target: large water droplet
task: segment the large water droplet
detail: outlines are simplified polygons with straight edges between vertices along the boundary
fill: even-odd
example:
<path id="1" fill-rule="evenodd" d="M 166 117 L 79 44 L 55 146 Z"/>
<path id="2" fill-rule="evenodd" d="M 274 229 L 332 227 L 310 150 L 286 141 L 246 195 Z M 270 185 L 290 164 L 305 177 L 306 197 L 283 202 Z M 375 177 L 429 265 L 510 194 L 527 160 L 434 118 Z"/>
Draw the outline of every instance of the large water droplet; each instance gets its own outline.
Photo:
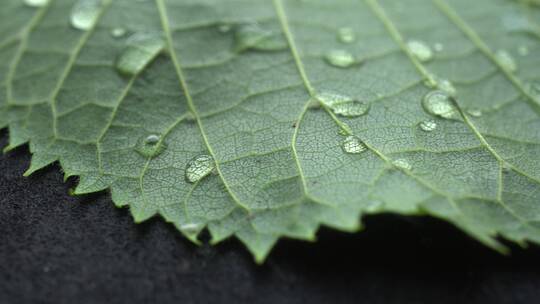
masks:
<path id="1" fill-rule="evenodd" d="M 420 129 L 427 132 L 430 132 L 436 129 L 437 127 L 437 123 L 433 120 L 424 120 L 426 121 L 422 121 L 419 125 Z"/>
<path id="2" fill-rule="evenodd" d="M 439 90 L 428 92 L 422 101 L 423 108 L 430 114 L 445 118 L 454 118 L 458 114 L 450 96 L 446 92 Z"/>
<path id="3" fill-rule="evenodd" d="M 287 42 L 281 32 L 275 32 L 264 28 L 257 23 L 245 23 L 237 26 L 235 30 L 235 50 L 239 52 L 250 49 L 254 50 L 269 51 L 284 50 L 287 46 Z"/>
<path id="4" fill-rule="evenodd" d="M 369 103 L 357 100 L 349 96 L 333 93 L 324 92 L 316 95 L 315 98 L 328 107 L 332 110 L 335 114 L 347 117 L 355 117 L 363 115 L 368 112 L 370 107 Z"/>
<path id="5" fill-rule="evenodd" d="M 126 29 L 118 27 L 117 28 L 113 28 L 110 33 L 112 37 L 117 38 L 123 37 L 127 32 Z"/>
<path id="6" fill-rule="evenodd" d="M 186 178 L 188 182 L 194 183 L 200 180 L 211 173 L 215 166 L 214 160 L 211 156 L 207 155 L 199 155 L 188 162 L 185 171 Z"/>
<path id="7" fill-rule="evenodd" d="M 162 142 L 160 135 L 156 134 L 151 134 L 140 139 L 137 145 L 136 151 L 140 154 L 146 157 L 155 157 L 161 154 L 166 148 L 166 144 Z"/>
<path id="8" fill-rule="evenodd" d="M 48 4 L 49 0 L 24 0 L 24 2 L 27 6 L 34 7 L 42 7 Z"/>
<path id="9" fill-rule="evenodd" d="M 411 40 L 407 42 L 407 45 L 411 52 L 419 61 L 424 62 L 431 60 L 433 57 L 433 52 L 429 46 L 423 42 L 415 40 Z"/>
<path id="10" fill-rule="evenodd" d="M 513 57 L 507 51 L 503 50 L 498 50 L 495 54 L 496 57 L 501 65 L 507 70 L 513 72 L 517 70 L 517 65 Z"/>
<path id="11" fill-rule="evenodd" d="M 342 145 L 343 149 L 346 153 L 353 154 L 358 154 L 363 152 L 366 151 L 367 147 L 366 146 L 358 137 L 354 136 L 350 135 L 352 136 L 347 136 L 343 141 Z"/>
<path id="12" fill-rule="evenodd" d="M 97 20 L 99 16 L 102 3 L 102 0 L 79 0 L 73 7 L 71 12 L 70 19 L 71 25 L 75 28 L 81 30 L 87 30 L 93 27 Z"/>
<path id="13" fill-rule="evenodd" d="M 349 67 L 356 63 L 358 63 L 352 54 L 347 51 L 343 50 L 330 50 L 325 56 L 325 60 L 331 65 L 336 67 L 345 68 Z"/>
<path id="14" fill-rule="evenodd" d="M 136 74 L 143 70 L 149 62 L 150 63 L 164 47 L 164 41 L 160 34 L 153 33 L 136 33 L 128 38 L 126 42 L 126 46 L 122 52 L 118 57 L 116 63 L 116 68 L 122 73 L 130 75 Z"/>
<path id="15" fill-rule="evenodd" d="M 355 30 L 349 27 L 343 27 L 338 29 L 338 40 L 344 43 L 351 43 L 355 41 L 356 37 L 356 36 L 354 31 Z"/>
<path id="16" fill-rule="evenodd" d="M 393 161 L 393 165 L 401 169 L 407 170 L 411 170 L 412 169 L 412 165 L 405 159 L 400 158 Z"/>

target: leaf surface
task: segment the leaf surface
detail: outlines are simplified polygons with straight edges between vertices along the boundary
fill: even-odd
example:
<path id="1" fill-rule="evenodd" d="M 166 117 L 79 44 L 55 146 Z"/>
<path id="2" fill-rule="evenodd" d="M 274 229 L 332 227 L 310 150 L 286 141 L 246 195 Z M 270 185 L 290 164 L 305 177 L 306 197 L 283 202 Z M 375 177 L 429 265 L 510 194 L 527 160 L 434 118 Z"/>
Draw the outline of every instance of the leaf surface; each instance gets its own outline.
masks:
<path id="1" fill-rule="evenodd" d="M 489 246 L 504 250 L 495 238 L 498 234 L 515 242 L 540 241 L 540 25 L 540 10 L 533 2 L 502 0 L 378 0 L 273 0 L 233 0 L 227 1 L 165 0 L 145 1 L 119 0 L 85 1 L 51 0 L 35 7 L 18 0 L 6 0 L 0 13 L 0 127 L 10 127 L 10 149 L 29 142 L 33 156 L 28 175 L 58 160 L 67 176 L 80 176 L 76 195 L 110 189 L 116 206 L 128 206 L 137 223 L 157 215 L 174 224 L 184 235 L 196 242 L 198 233 L 207 226 L 215 243 L 234 235 L 244 242 L 258 261 L 262 261 L 280 236 L 313 240 L 320 224 L 349 232 L 360 229 L 359 216 L 375 212 L 433 215 L 451 222 Z M 448 113 L 425 105 L 425 100 L 433 90 L 448 92 Z M 211 160 L 209 168 L 191 168 L 189 172 L 204 172 L 196 179 L 186 178 L 186 168 L 197 159 Z M 346 96 L 336 103 L 326 102 L 321 96 Z M 349 106 L 364 106 L 352 116 Z M 144 146 L 153 138 L 155 147 Z"/>

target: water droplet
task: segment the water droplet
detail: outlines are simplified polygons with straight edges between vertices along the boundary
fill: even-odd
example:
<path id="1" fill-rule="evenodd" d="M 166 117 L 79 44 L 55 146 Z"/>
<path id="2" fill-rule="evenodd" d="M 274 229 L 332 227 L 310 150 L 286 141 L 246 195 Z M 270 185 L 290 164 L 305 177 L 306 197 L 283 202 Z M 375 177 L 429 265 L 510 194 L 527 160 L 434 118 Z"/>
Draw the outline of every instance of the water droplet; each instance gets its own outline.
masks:
<path id="1" fill-rule="evenodd" d="M 189 234 L 192 233 L 196 233 L 201 229 L 202 225 L 198 223 L 188 223 L 180 225 L 179 229 L 184 232 Z"/>
<path id="2" fill-rule="evenodd" d="M 473 109 L 469 109 L 468 108 L 467 113 L 470 115 L 474 117 L 478 117 L 482 116 L 482 111 L 480 109 L 472 108 Z"/>
<path id="3" fill-rule="evenodd" d="M 344 136 L 349 135 L 353 133 L 351 128 L 348 124 L 344 123 L 343 122 L 340 126 L 338 133 L 339 134 Z"/>
<path id="4" fill-rule="evenodd" d="M 48 4 L 49 0 L 24 0 L 24 4 L 31 7 L 42 7 Z"/>
<path id="5" fill-rule="evenodd" d="M 136 74 L 143 70 L 149 62 L 150 63 L 159 53 L 164 47 L 164 41 L 160 34 L 153 33 L 136 33 L 129 37 L 126 42 L 126 46 L 122 52 L 118 57 L 116 61 L 116 67 L 119 72 L 130 75 Z"/>
<path id="6" fill-rule="evenodd" d="M 426 121 L 422 121 L 419 125 L 420 129 L 424 130 L 422 131 L 430 132 L 436 129 L 437 127 L 437 123 L 433 120 L 424 120 Z"/>
<path id="7" fill-rule="evenodd" d="M 365 211 L 371 213 L 380 211 L 384 207 L 384 203 L 380 201 L 376 200 L 374 201 L 372 201 L 368 202 L 368 203 L 364 209 Z"/>
<path id="8" fill-rule="evenodd" d="M 110 33 L 112 37 L 117 38 L 123 37 L 127 32 L 126 29 L 118 27 L 119 28 L 113 28 Z"/>
<path id="9" fill-rule="evenodd" d="M 353 29 L 349 27 L 343 27 L 338 29 L 338 40 L 344 43 L 351 43 L 355 41 L 356 37 L 355 33 Z"/>
<path id="10" fill-rule="evenodd" d="M 452 118 L 456 116 L 457 112 L 451 100 L 451 97 L 446 92 L 439 90 L 428 92 L 422 101 L 422 105 L 426 112 L 433 115 L 439 116 L 445 118 Z"/>
<path id="11" fill-rule="evenodd" d="M 527 46 L 519 46 L 518 49 L 518 54 L 522 56 L 527 56 L 529 54 L 529 50 Z"/>
<path id="12" fill-rule="evenodd" d="M 229 31 L 233 28 L 232 27 L 230 24 L 224 23 L 225 24 L 220 24 L 218 27 L 218 31 L 222 33 L 226 33 L 231 32 Z"/>
<path id="13" fill-rule="evenodd" d="M 351 136 L 348 136 L 343 140 L 342 147 L 345 152 L 351 154 L 358 154 L 363 152 L 367 150 L 366 146 L 358 137 L 350 135 Z"/>
<path id="14" fill-rule="evenodd" d="M 336 67 L 345 68 L 349 67 L 354 64 L 357 63 L 353 55 L 347 51 L 343 50 L 332 50 L 326 54 L 325 59 L 329 64 Z"/>
<path id="15" fill-rule="evenodd" d="M 498 50 L 495 54 L 496 58 L 505 69 L 511 72 L 515 72 L 517 69 L 517 65 L 513 57 L 507 51 L 503 50 Z"/>
<path id="16" fill-rule="evenodd" d="M 271 51 L 281 50 L 287 48 L 287 42 L 281 32 L 276 32 L 265 29 L 257 23 L 245 23 L 247 24 L 242 24 L 236 27 L 235 32 L 235 50 L 239 52 L 250 49 L 254 50 Z"/>
<path id="17" fill-rule="evenodd" d="M 400 158 L 393 161 L 393 165 L 401 169 L 407 170 L 411 170 L 412 168 L 411 164 L 405 159 Z"/>
<path id="18" fill-rule="evenodd" d="M 412 40 L 407 42 L 408 47 L 412 53 L 419 61 L 424 62 L 431 60 L 433 57 L 433 53 L 431 49 L 428 45 L 423 42 L 415 40 Z"/>
<path id="19" fill-rule="evenodd" d="M 87 30 L 93 27 L 97 20 L 99 16 L 102 3 L 101 0 L 79 0 L 73 7 L 71 11 L 70 20 L 72 26 L 77 29 L 82 30 Z"/>
<path id="20" fill-rule="evenodd" d="M 314 97 L 332 110 L 335 114 L 347 117 L 355 117 L 360 116 L 366 114 L 369 110 L 371 104 L 361 101 L 357 100 L 349 96 L 333 93 L 324 92 L 326 93 L 319 93 Z"/>
<path id="21" fill-rule="evenodd" d="M 140 139 L 137 145 L 136 151 L 140 154 L 145 157 L 155 157 L 161 154 L 166 148 L 166 144 L 162 142 L 160 135 L 156 134 L 151 134 L 147 136 Z"/>
<path id="22" fill-rule="evenodd" d="M 440 52 L 444 50 L 444 45 L 441 43 L 435 43 L 434 45 L 434 49 L 436 52 Z"/>
<path id="23" fill-rule="evenodd" d="M 437 86 L 438 88 L 446 93 L 451 96 L 456 96 L 457 91 L 451 81 L 444 79 L 439 79 L 438 82 Z"/>
<path id="24" fill-rule="evenodd" d="M 211 173 L 215 166 L 214 160 L 211 156 L 207 155 L 199 155 L 188 162 L 185 171 L 186 178 L 188 182 L 194 183 L 200 180 Z"/>

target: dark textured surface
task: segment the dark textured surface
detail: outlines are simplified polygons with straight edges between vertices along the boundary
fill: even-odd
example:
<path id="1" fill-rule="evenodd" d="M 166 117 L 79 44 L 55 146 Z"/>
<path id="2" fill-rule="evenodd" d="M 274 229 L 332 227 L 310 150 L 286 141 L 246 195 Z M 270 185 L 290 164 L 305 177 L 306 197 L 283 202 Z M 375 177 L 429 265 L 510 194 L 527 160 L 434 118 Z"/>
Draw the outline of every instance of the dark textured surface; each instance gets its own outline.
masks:
<path id="1" fill-rule="evenodd" d="M 430 218 L 409 218 L 387 215 L 366 218 L 366 231 L 354 235 L 327 230 L 320 231 L 318 242 L 313 244 L 288 240 L 280 242 L 264 265 L 256 266 L 246 250 L 235 239 L 215 247 L 204 246 L 197 247 L 185 240 L 169 225 L 157 220 L 138 225 L 133 223 L 127 210 L 115 209 L 107 193 L 84 197 L 71 197 L 67 194 L 74 181 L 64 184 L 58 166 L 52 166 L 28 178 L 21 177 L 31 158 L 24 147 L 0 157 L 0 303 L 263 303 L 540 303 L 540 249 L 534 245 L 525 250 L 512 246 L 512 256 L 506 257 L 487 249 L 448 224 Z M 7 135 L 2 131 L 0 145 L 6 145 Z"/>

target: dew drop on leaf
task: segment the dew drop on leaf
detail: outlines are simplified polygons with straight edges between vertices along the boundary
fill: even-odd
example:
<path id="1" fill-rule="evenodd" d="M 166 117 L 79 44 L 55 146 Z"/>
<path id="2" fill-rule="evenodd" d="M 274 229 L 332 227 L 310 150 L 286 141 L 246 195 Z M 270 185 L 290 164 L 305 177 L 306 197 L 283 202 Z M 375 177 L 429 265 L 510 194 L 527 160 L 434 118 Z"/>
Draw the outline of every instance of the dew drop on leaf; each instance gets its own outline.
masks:
<path id="1" fill-rule="evenodd" d="M 436 52 L 440 52 L 444 50 L 444 45 L 441 43 L 435 43 L 433 47 Z"/>
<path id="2" fill-rule="evenodd" d="M 376 200 L 374 201 L 370 201 L 366 206 L 364 209 L 365 211 L 370 213 L 377 212 L 383 209 L 384 205 L 384 203 L 380 201 Z"/>
<path id="3" fill-rule="evenodd" d="M 239 52 L 250 49 L 254 50 L 269 51 L 276 51 L 284 49 L 287 47 L 287 42 L 281 32 L 274 32 L 264 28 L 257 23 L 245 23 L 237 26 L 234 33 L 235 39 L 235 50 Z"/>
<path id="4" fill-rule="evenodd" d="M 41 7 L 46 5 L 49 1 L 50 0 L 24 0 L 24 4 L 31 7 Z"/>
<path id="5" fill-rule="evenodd" d="M 478 117 L 482 116 L 482 111 L 480 109 L 472 108 L 473 109 L 469 109 L 468 108 L 467 113 L 470 115 L 474 117 Z"/>
<path id="6" fill-rule="evenodd" d="M 455 96 L 457 92 L 457 91 L 452 82 L 448 80 L 444 79 L 439 79 L 438 82 L 437 87 L 441 90 L 445 92 L 451 96 Z"/>
<path id="7" fill-rule="evenodd" d="M 445 92 L 440 90 L 436 90 L 430 92 L 426 94 L 422 101 L 422 105 L 425 111 L 430 114 L 444 118 L 453 118 L 457 114 L 455 107 L 452 102 L 450 96 Z"/>
<path id="8" fill-rule="evenodd" d="M 118 27 L 117 28 L 113 28 L 110 33 L 111 33 L 111 36 L 115 38 L 120 38 L 124 36 L 127 32 L 126 29 Z"/>
<path id="9" fill-rule="evenodd" d="M 431 60 L 433 57 L 433 52 L 429 46 L 423 42 L 415 40 L 411 40 L 407 42 L 407 45 L 411 52 L 419 61 L 424 62 Z"/>
<path id="10" fill-rule="evenodd" d="M 430 132 L 436 129 L 437 127 L 437 123 L 433 120 L 424 120 L 426 121 L 422 121 L 419 125 L 420 129 L 427 132 Z"/>
<path id="11" fill-rule="evenodd" d="M 397 167 L 398 168 L 406 170 L 411 170 L 412 168 L 411 164 L 405 159 L 400 158 L 393 161 L 393 165 Z"/>
<path id="12" fill-rule="evenodd" d="M 140 139 L 137 145 L 136 151 L 140 154 L 145 157 L 155 157 L 159 155 L 166 149 L 166 145 L 162 141 L 160 135 L 156 134 L 150 134 Z"/>
<path id="13" fill-rule="evenodd" d="M 185 175 L 188 182 L 194 183 L 200 180 L 211 173 L 215 166 L 214 160 L 211 156 L 207 155 L 199 155 L 188 162 L 185 171 Z"/>
<path id="14" fill-rule="evenodd" d="M 517 70 L 517 65 L 513 57 L 507 51 L 503 50 L 498 50 L 495 54 L 496 57 L 499 62 L 505 69 L 509 71 L 514 72 Z"/>
<path id="15" fill-rule="evenodd" d="M 349 96 L 333 93 L 319 93 L 314 97 L 318 100 L 323 104 L 330 108 L 335 114 L 347 117 L 355 117 L 360 116 L 365 114 L 369 111 L 370 107 L 369 103 L 357 100 Z"/>
<path id="16" fill-rule="evenodd" d="M 160 34 L 154 33 L 135 33 L 127 39 L 125 47 L 116 60 L 116 67 L 119 72 L 124 74 L 133 75 L 138 73 L 144 69 L 148 63 L 150 63 L 161 51 L 164 47 L 164 41 Z"/>
<path id="17" fill-rule="evenodd" d="M 186 233 L 190 234 L 191 233 L 197 233 L 201 228 L 201 224 L 197 223 L 188 223 L 180 225 L 179 229 Z"/>
<path id="18" fill-rule="evenodd" d="M 338 38 L 340 42 L 345 43 L 351 43 L 355 41 L 356 40 L 356 36 L 354 31 L 352 28 L 348 27 L 343 27 L 338 29 Z"/>
<path id="19" fill-rule="evenodd" d="M 224 23 L 225 24 L 220 24 L 218 27 L 218 31 L 221 33 L 226 33 L 230 32 L 230 31 L 232 27 L 230 24 Z"/>
<path id="20" fill-rule="evenodd" d="M 81 30 L 87 30 L 93 27 L 97 20 L 99 16 L 102 3 L 101 0 L 78 0 L 73 7 L 71 11 L 70 20 L 71 25 L 75 28 Z"/>
<path id="21" fill-rule="evenodd" d="M 325 60 L 331 65 L 336 67 L 345 68 L 349 67 L 356 63 L 357 63 L 353 55 L 347 51 L 343 50 L 330 50 L 325 56 Z"/>
<path id="22" fill-rule="evenodd" d="M 367 147 L 366 146 L 358 137 L 354 136 L 350 135 L 352 136 L 347 136 L 343 141 L 342 145 L 343 149 L 346 153 L 353 154 L 358 154 L 363 152 L 366 151 Z"/>
<path id="23" fill-rule="evenodd" d="M 527 56 L 529 54 L 529 50 L 527 46 L 519 46 L 518 49 L 518 54 L 522 56 Z"/>

